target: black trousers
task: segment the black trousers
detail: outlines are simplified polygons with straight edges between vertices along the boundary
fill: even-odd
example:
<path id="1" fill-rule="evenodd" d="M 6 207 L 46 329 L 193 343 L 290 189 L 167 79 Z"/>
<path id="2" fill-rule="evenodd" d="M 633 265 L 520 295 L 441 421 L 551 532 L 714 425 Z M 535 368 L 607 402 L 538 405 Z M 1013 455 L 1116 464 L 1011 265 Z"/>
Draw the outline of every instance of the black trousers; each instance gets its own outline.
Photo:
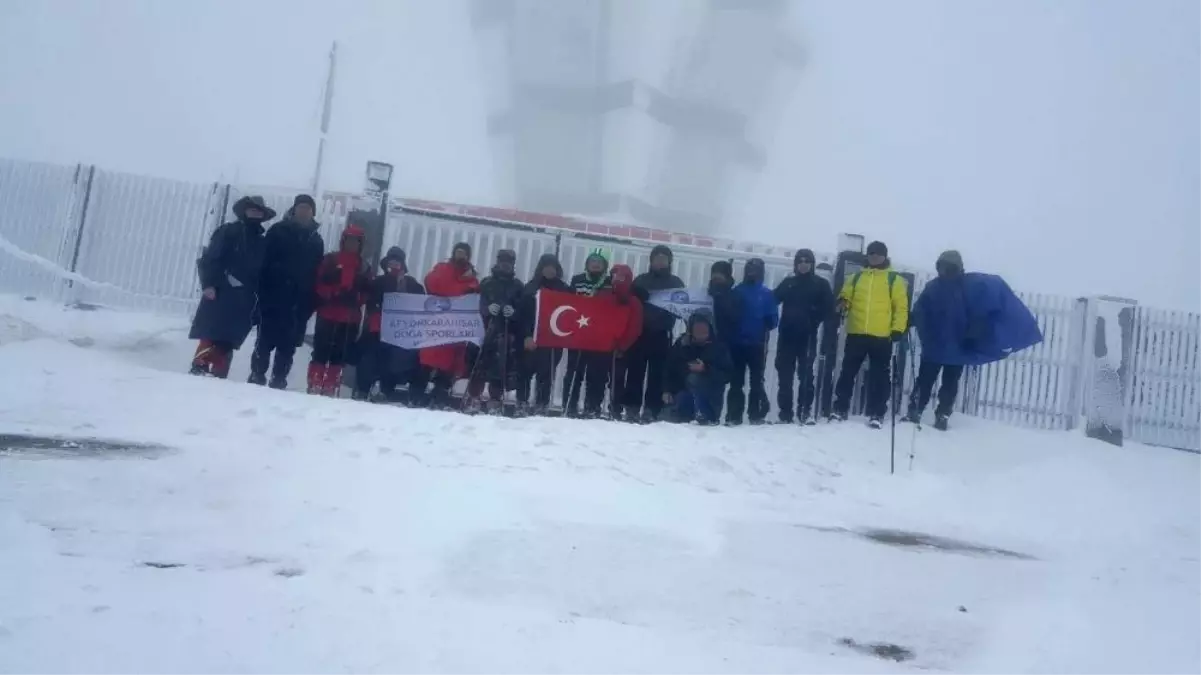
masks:
<path id="1" fill-rule="evenodd" d="M 835 390 L 835 399 L 833 408 L 836 413 L 845 414 L 849 411 L 850 404 L 857 375 L 865 359 L 869 361 L 865 413 L 870 417 L 883 417 L 887 410 L 887 405 L 890 392 L 890 362 L 892 351 L 892 342 L 890 338 L 856 334 L 846 336 L 841 372 Z"/>
<path id="2" fill-rule="evenodd" d="M 922 358 L 910 403 L 911 409 L 920 414 L 925 408 L 930 400 L 933 387 L 941 372 L 942 380 L 938 395 L 938 404 L 935 410 L 936 415 L 950 416 L 953 411 L 959 388 L 960 381 L 963 371 L 963 365 L 945 365 L 932 362 Z"/>
<path id="3" fill-rule="evenodd" d="M 793 417 L 793 384 L 794 372 L 798 380 L 796 410 L 797 415 L 803 417 L 812 410 L 814 395 L 814 372 L 813 367 L 816 354 L 815 345 L 816 341 L 814 333 L 803 333 L 798 336 L 779 337 L 775 362 L 779 384 L 777 399 L 779 411 L 782 418 L 789 419 Z"/>
<path id="4" fill-rule="evenodd" d="M 251 372 L 264 377 L 272 364 L 270 359 L 274 351 L 275 357 L 272 375 L 278 378 L 286 378 L 292 367 L 297 346 L 302 342 L 307 320 L 289 313 L 282 315 L 264 313 L 258 325 L 256 339 L 251 357 Z"/>
<path id="5" fill-rule="evenodd" d="M 625 387 L 622 401 L 624 405 L 635 410 L 643 408 L 653 416 L 657 418 L 664 405 L 662 400 L 664 368 L 670 348 L 670 333 L 666 332 L 644 333 L 625 355 Z"/>
<path id="6" fill-rule="evenodd" d="M 765 419 L 770 409 L 765 387 L 764 378 L 766 359 L 765 346 L 761 344 L 748 345 L 730 344 L 733 369 L 727 399 L 726 421 L 742 422 L 744 410 L 751 421 L 758 421 Z M 749 410 L 747 406 L 747 396 L 743 389 L 748 379 L 749 371 Z"/>
<path id="7" fill-rule="evenodd" d="M 522 338 L 511 328 L 509 332 L 497 330 L 487 336 L 480 348 L 475 361 L 469 364 L 471 374 L 469 379 L 467 393 L 475 398 L 482 394 L 486 381 L 491 399 L 502 399 L 505 391 L 517 390 L 520 373 L 520 364 L 518 355 L 523 343 Z"/>
<path id="8" fill-rule="evenodd" d="M 315 327 L 311 360 L 316 363 L 330 365 L 344 365 L 357 337 L 358 325 L 354 324 L 331 321 L 318 317 Z"/>
<path id="9" fill-rule="evenodd" d="M 356 371 L 356 392 L 367 394 L 378 380 L 380 387 L 380 392 L 389 397 L 394 396 L 397 386 L 404 384 L 408 385 L 410 401 L 423 396 L 428 380 L 428 375 L 420 364 L 417 351 L 403 349 L 380 341 L 380 334 L 368 331 L 363 334 L 358 343 L 359 360 Z"/>
<path id="10" fill-rule="evenodd" d="M 613 354 L 608 352 L 599 352 L 571 350 L 567 356 L 567 369 L 564 377 L 563 404 L 566 411 L 575 411 L 578 407 L 582 390 L 584 397 L 584 410 L 598 412 L 604 399 L 613 362 Z"/>
<path id="11" fill-rule="evenodd" d="M 517 386 L 517 400 L 521 403 L 529 403 L 531 393 L 531 379 L 534 383 L 534 403 L 539 406 L 548 406 L 550 401 L 554 375 L 563 355 L 563 349 L 539 348 L 534 350 L 523 353 L 520 375 Z"/>

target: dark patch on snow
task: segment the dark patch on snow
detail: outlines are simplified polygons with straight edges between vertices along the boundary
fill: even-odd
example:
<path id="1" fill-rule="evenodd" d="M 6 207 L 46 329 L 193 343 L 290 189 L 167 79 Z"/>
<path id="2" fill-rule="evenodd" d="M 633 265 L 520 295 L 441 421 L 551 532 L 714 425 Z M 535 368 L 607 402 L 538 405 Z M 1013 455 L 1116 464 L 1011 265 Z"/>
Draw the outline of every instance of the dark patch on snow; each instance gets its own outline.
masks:
<path id="1" fill-rule="evenodd" d="M 0 457 L 32 458 L 43 459 L 100 459 L 119 458 L 154 459 L 173 450 L 165 445 L 118 440 L 104 440 L 93 438 L 72 438 L 0 433 Z"/>
<path id="2" fill-rule="evenodd" d="M 186 564 L 182 563 L 163 562 L 155 561 L 147 561 L 142 563 L 142 566 L 158 569 L 170 569 L 186 567 Z"/>
<path id="3" fill-rule="evenodd" d="M 1024 560 L 1038 560 L 1034 556 L 1002 548 L 979 544 L 956 539 L 917 532 L 879 528 L 862 528 L 852 529 L 840 527 L 828 527 L 800 524 L 799 527 L 819 532 L 849 534 L 877 543 L 902 548 L 911 548 L 921 550 L 933 550 L 953 553 Z"/>
<path id="4" fill-rule="evenodd" d="M 882 659 L 900 662 L 912 660 L 915 656 L 912 650 L 892 643 L 860 643 L 851 638 L 841 638 L 839 644 L 861 653 Z"/>
<path id="5" fill-rule="evenodd" d="M 856 534 L 866 539 L 879 543 L 893 546 L 940 550 L 945 551 L 1024 560 L 1035 560 L 1032 556 L 1011 550 L 922 533 L 887 529 L 874 529 L 866 528 L 855 531 Z"/>
<path id="6" fill-rule="evenodd" d="M 301 576 L 305 573 L 303 569 L 291 567 L 286 567 L 275 570 L 274 575 L 285 578 L 291 578 Z"/>

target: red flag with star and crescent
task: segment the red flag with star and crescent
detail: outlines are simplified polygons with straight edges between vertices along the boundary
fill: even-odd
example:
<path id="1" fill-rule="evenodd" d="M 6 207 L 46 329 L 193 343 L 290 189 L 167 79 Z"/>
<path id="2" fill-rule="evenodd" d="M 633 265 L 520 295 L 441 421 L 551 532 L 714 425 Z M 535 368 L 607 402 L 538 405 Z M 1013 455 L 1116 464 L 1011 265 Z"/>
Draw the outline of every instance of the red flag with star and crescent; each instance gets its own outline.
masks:
<path id="1" fill-rule="evenodd" d="M 633 312 L 632 305 L 617 303 L 611 294 L 584 296 L 571 293 L 542 289 L 538 291 L 534 341 L 536 346 L 544 347 L 606 352 L 629 347 L 622 344 Z"/>

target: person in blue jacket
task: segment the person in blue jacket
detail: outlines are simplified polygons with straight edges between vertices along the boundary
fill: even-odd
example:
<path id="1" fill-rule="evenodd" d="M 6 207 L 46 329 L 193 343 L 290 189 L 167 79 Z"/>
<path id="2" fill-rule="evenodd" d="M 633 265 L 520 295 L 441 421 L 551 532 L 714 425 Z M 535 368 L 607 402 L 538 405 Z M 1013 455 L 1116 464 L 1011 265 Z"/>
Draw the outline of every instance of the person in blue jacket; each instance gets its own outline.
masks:
<path id="1" fill-rule="evenodd" d="M 982 365 L 1003 359 L 1010 354 L 1043 341 L 1035 317 L 999 276 L 965 272 L 962 257 L 957 251 L 949 250 L 941 254 L 936 263 L 938 277 L 927 284 L 915 303 L 911 315 L 911 323 L 917 331 L 921 346 L 921 361 L 906 420 L 917 423 L 930 399 L 933 386 L 942 374 L 935 415 L 935 429 L 946 430 L 956 399 L 964 366 Z"/>
<path id="2" fill-rule="evenodd" d="M 764 379 L 767 345 L 770 334 L 779 325 L 779 313 L 773 291 L 764 284 L 765 264 L 762 259 L 752 258 L 745 264 L 743 281 L 735 287 L 734 291 L 741 299 L 742 311 L 736 334 L 727 342 L 732 358 L 732 369 L 730 387 L 727 397 L 726 424 L 733 426 L 741 425 L 745 408 L 750 424 L 763 424 L 770 408 L 765 389 Z M 749 371 L 749 410 L 743 388 Z"/>

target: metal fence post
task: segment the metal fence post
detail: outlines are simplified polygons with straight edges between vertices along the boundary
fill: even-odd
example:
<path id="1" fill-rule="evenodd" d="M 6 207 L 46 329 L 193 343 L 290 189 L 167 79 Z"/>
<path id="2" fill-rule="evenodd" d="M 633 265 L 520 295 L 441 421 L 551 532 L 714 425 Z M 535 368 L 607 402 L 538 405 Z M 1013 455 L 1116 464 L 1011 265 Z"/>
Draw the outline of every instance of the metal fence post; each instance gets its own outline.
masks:
<path id="1" fill-rule="evenodd" d="M 76 229 L 71 260 L 69 266 L 69 272 L 77 273 L 78 265 L 81 252 L 84 233 L 96 169 L 95 165 L 89 165 L 84 194 Z M 68 290 L 74 290 L 74 280 L 68 280 Z M 75 302 L 75 293 L 71 292 L 68 297 L 70 302 Z"/>

